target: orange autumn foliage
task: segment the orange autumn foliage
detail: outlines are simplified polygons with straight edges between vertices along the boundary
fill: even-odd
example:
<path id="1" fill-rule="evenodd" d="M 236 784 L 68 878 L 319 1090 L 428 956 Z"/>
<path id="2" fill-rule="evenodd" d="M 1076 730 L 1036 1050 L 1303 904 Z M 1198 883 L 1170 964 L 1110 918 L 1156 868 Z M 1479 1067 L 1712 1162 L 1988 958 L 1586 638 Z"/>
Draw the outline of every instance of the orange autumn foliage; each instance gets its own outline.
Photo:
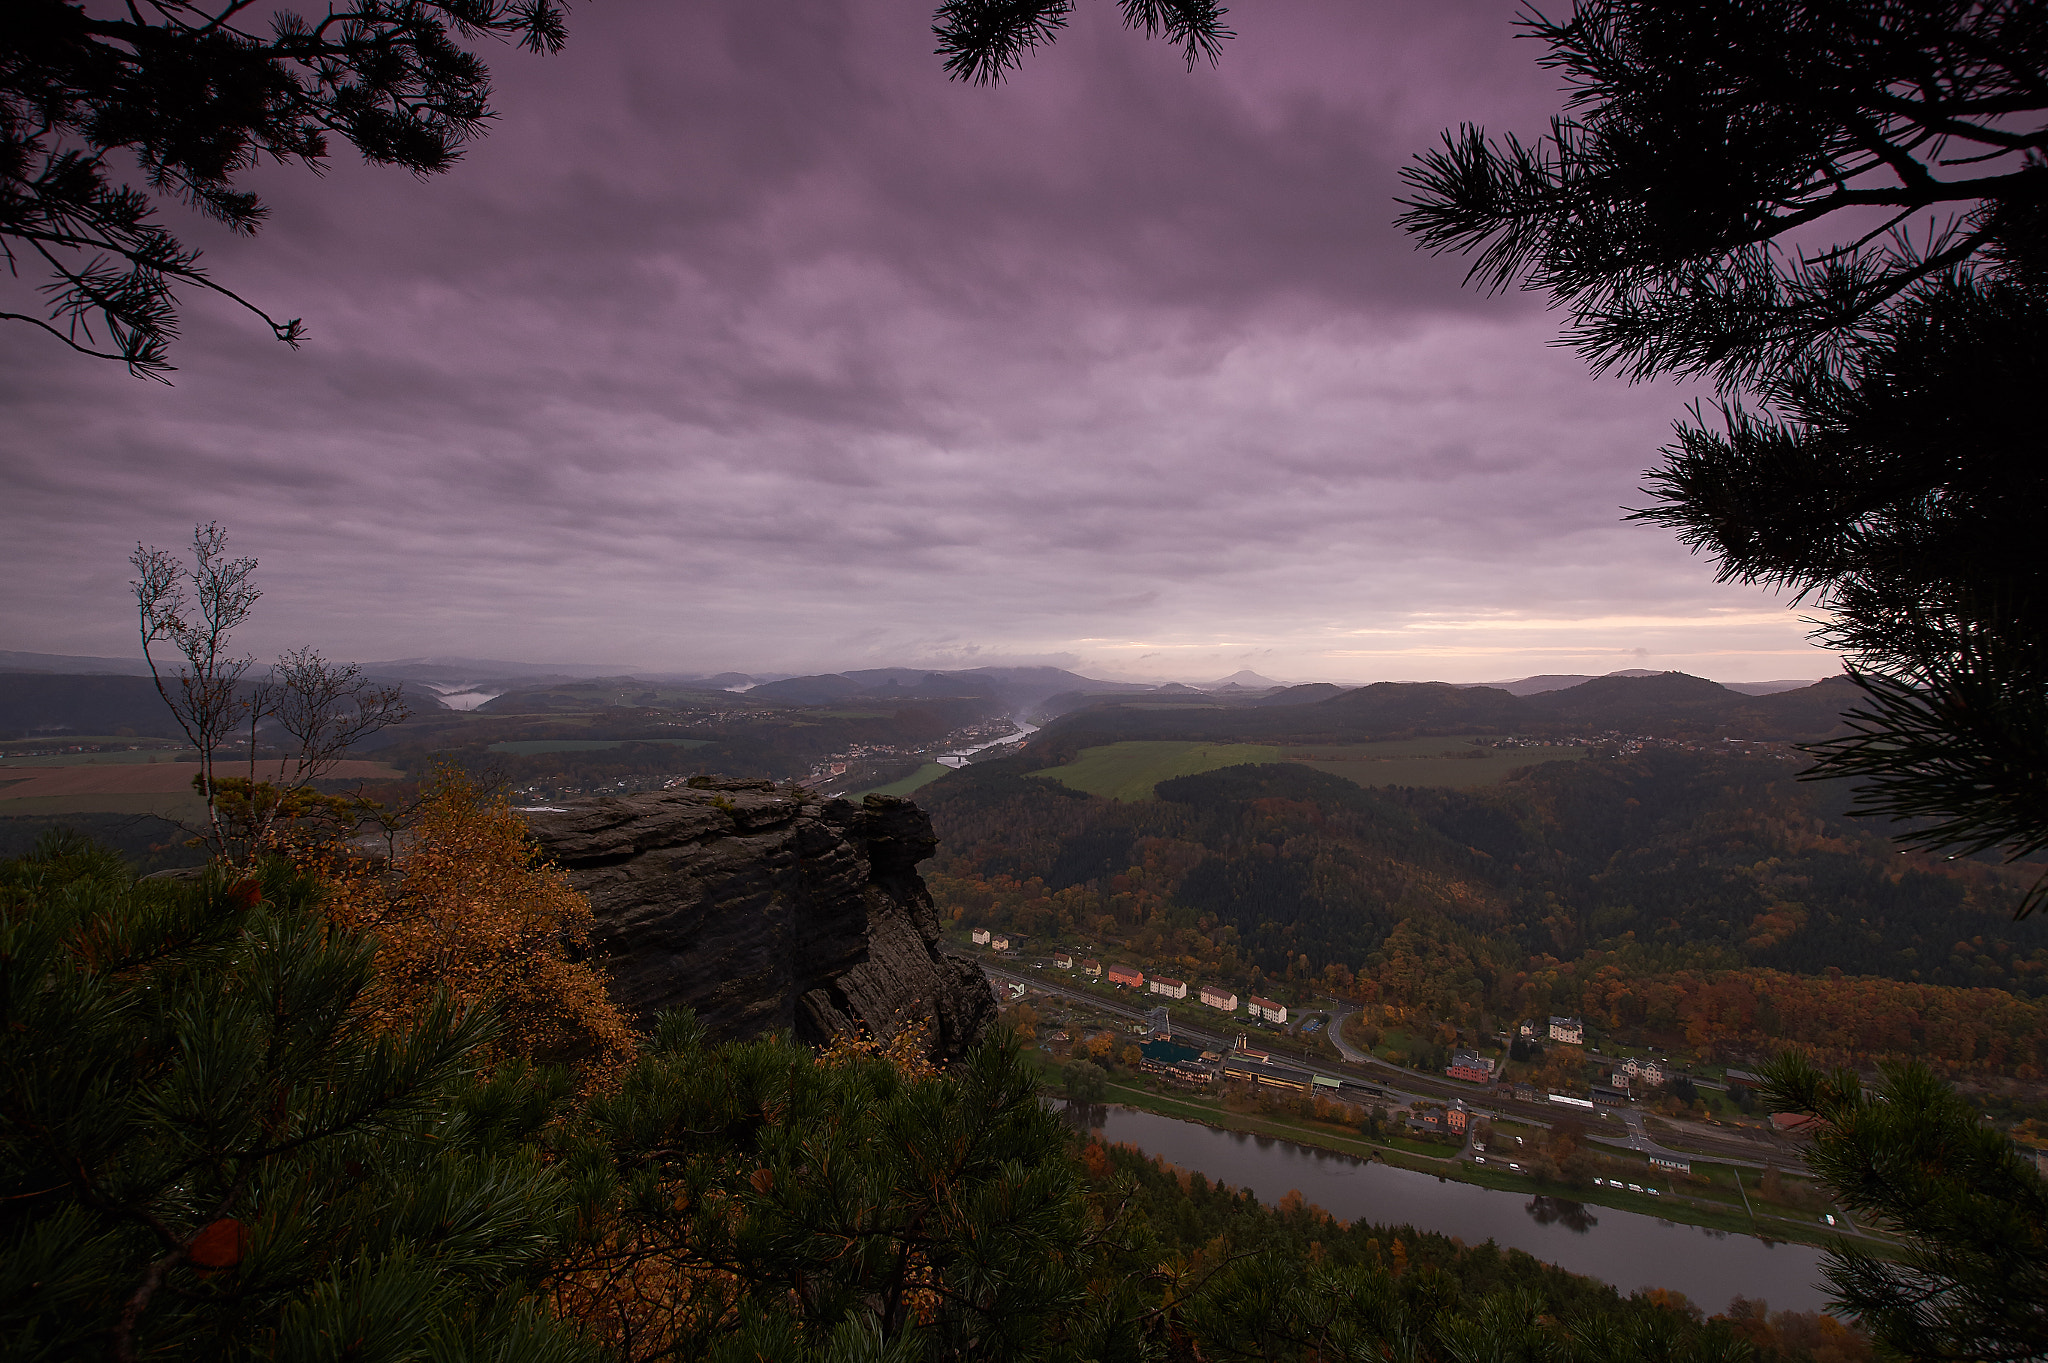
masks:
<path id="1" fill-rule="evenodd" d="M 919 1019 L 901 1027 L 888 1042 L 880 1042 L 864 1032 L 836 1034 L 817 1054 L 815 1064 L 826 1067 L 839 1067 L 862 1060 L 876 1058 L 884 1060 L 907 1082 L 916 1082 L 936 1077 L 941 1071 L 930 1059 L 930 1027 L 927 1021 Z"/>
<path id="2" fill-rule="evenodd" d="M 543 864 L 525 827 L 502 796 L 487 795 L 466 773 L 444 768 L 427 784 L 406 848 L 390 864 L 328 852 L 313 868 L 330 887 L 325 910 L 336 925 L 371 936 L 378 946 L 372 1015 L 393 1028 L 406 1025 L 444 988 L 461 1004 L 491 1007 L 502 1023 L 496 1049 L 510 1058 L 572 1066 L 585 1090 L 605 1085 L 632 1063 L 636 1035 L 607 993 L 602 972 L 571 955 L 587 941 L 592 909 L 557 870 Z"/>

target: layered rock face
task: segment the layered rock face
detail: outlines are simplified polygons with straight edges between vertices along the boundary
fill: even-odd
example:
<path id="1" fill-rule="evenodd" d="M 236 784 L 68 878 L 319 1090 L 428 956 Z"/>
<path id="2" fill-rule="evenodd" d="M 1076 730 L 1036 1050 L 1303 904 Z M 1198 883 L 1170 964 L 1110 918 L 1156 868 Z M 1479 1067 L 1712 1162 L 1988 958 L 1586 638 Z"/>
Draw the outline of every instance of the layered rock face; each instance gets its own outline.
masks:
<path id="1" fill-rule="evenodd" d="M 978 969 L 939 954 L 939 921 L 916 866 L 937 847 L 929 818 L 910 801 L 871 795 L 859 806 L 760 781 L 697 778 L 689 788 L 580 801 L 565 811 L 528 814 L 537 841 L 593 905 L 592 953 L 610 973 L 615 1001 L 642 1022 L 663 1009 L 688 1006 L 721 1038 L 751 1037 L 785 1027 L 811 1043 L 860 1028 L 885 1041 L 914 1021 L 926 1023 L 935 1060 L 959 1057 L 995 1018 L 996 1000 Z"/>

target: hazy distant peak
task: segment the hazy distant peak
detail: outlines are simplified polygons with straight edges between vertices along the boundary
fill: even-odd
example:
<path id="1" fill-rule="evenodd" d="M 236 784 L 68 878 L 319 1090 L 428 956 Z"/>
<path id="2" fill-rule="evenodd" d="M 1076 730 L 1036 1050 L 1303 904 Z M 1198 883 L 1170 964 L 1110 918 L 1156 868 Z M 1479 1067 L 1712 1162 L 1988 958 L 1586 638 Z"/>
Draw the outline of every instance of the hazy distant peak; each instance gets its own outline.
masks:
<path id="1" fill-rule="evenodd" d="M 143 658 L 113 658 L 79 655 L 62 655 L 0 649 L 0 672 L 24 672 L 75 675 L 148 675 L 149 669 Z"/>
<path id="2" fill-rule="evenodd" d="M 1811 687 L 1826 679 L 1802 679 L 1747 682 L 1722 682 L 1727 689 L 1754 696 L 1769 695 Z"/>
<path id="3" fill-rule="evenodd" d="M 1248 690 L 1273 690 L 1285 684 L 1261 675 L 1249 669 L 1242 669 L 1232 675 L 1210 682 L 1197 684 L 1201 689 L 1212 690 L 1233 686 L 1244 688 Z"/>
<path id="4" fill-rule="evenodd" d="M 1514 695 L 1524 697 L 1574 688 L 1589 682 L 1611 679 L 1640 679 L 1667 676 L 1690 676 L 1680 672 L 1651 669 L 1625 669 L 1597 676 L 1589 674 L 1543 674 L 1515 679 L 1477 683 L 1460 683 L 1466 686 L 1482 686 L 1506 691 Z M 1813 685 L 1811 680 L 1760 683 L 1714 683 L 1731 690 L 1753 695 L 1761 695 Z"/>

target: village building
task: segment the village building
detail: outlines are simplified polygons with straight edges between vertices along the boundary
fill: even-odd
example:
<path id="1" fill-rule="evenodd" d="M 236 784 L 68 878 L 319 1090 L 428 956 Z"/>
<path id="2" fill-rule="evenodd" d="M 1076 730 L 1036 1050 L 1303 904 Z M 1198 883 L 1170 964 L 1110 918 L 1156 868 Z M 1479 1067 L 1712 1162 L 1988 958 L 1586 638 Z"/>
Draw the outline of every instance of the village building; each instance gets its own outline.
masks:
<path id="1" fill-rule="evenodd" d="M 1310 1073 L 1285 1066 L 1254 1060 L 1243 1054 L 1227 1057 L 1222 1068 L 1225 1080 L 1304 1093 L 1310 1089 L 1312 1081 Z"/>
<path id="2" fill-rule="evenodd" d="M 1149 986 L 1152 993 L 1178 1000 L 1187 998 L 1188 988 L 1184 981 L 1167 977 L 1153 976 Z"/>
<path id="3" fill-rule="evenodd" d="M 1538 1037 L 1538 1024 L 1532 1020 L 1526 1020 L 1519 1023 L 1518 1034 L 1521 1038 L 1532 1040 Z"/>
<path id="4" fill-rule="evenodd" d="M 1445 1112 L 1445 1126 L 1451 1133 L 1462 1134 L 1466 1131 L 1470 1114 L 1461 1101 L 1454 1101 Z"/>
<path id="5" fill-rule="evenodd" d="M 1628 1058 L 1620 1067 L 1623 1072 L 1632 1079 L 1640 1081 L 1645 1087 L 1658 1087 L 1666 1081 L 1666 1073 L 1661 1063 L 1655 1059 Z"/>
<path id="6" fill-rule="evenodd" d="M 1219 1010 L 1235 1012 L 1239 1005 L 1238 996 L 1233 992 L 1216 985 L 1203 985 L 1200 990 L 1199 999 L 1202 1004 Z"/>
<path id="7" fill-rule="evenodd" d="M 1548 1030 L 1548 1040 L 1565 1044 L 1580 1045 L 1584 1043 L 1584 1027 L 1581 1019 L 1574 1017 L 1553 1016 L 1549 1019 Z"/>
<path id="8" fill-rule="evenodd" d="M 1461 1049 L 1454 1052 L 1446 1073 L 1450 1077 L 1473 1083 L 1492 1083 L 1496 1063 L 1492 1058 L 1482 1056 L 1476 1050 Z"/>
<path id="9" fill-rule="evenodd" d="M 1648 1161 L 1654 1167 L 1677 1173 L 1686 1174 L 1691 1174 L 1691 1163 L 1687 1160 L 1658 1155 L 1652 1155 Z"/>
<path id="10" fill-rule="evenodd" d="M 1100 962 L 1092 959 L 1082 961 L 1082 970 L 1085 975 L 1099 978 L 1103 972 Z"/>
<path id="11" fill-rule="evenodd" d="M 1275 1001 L 1252 995 L 1248 1000 L 1248 1006 L 1253 1015 L 1266 1021 L 1278 1024 L 1285 1024 L 1287 1020 L 1287 1010 L 1285 1006 Z"/>
<path id="12" fill-rule="evenodd" d="M 1141 1059 L 1140 1066 L 1146 1072 L 1160 1075 L 1178 1083 L 1199 1087 L 1206 1087 L 1213 1078 L 1211 1071 L 1201 1063 L 1201 1054 L 1197 1049 L 1166 1039 L 1153 1039 L 1140 1046 Z"/>
<path id="13" fill-rule="evenodd" d="M 1629 1105 L 1630 1097 L 1627 1091 L 1603 1085 L 1594 1085 L 1589 1089 L 1594 1106 L 1619 1107 Z"/>
<path id="14" fill-rule="evenodd" d="M 991 932 L 983 927 L 972 930 L 971 939 L 974 945 L 989 945 L 991 938 Z"/>
<path id="15" fill-rule="evenodd" d="M 1074 965 L 1074 959 L 1069 953 L 1055 953 L 1052 959 L 1055 966 L 1061 969 L 1072 969 Z"/>
<path id="16" fill-rule="evenodd" d="M 1107 978 L 1111 983 L 1140 989 L 1145 983 L 1144 973 L 1131 967 L 1120 965 L 1113 965 L 1108 969 Z"/>

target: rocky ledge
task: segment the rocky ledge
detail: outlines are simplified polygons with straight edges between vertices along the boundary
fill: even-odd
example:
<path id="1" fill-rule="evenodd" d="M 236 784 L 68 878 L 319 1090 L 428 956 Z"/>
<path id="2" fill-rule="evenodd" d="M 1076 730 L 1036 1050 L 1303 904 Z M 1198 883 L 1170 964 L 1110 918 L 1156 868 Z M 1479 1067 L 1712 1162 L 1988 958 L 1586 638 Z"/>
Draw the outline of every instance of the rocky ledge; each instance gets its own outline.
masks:
<path id="1" fill-rule="evenodd" d="M 661 1010 L 688 1005 L 721 1038 L 751 1037 L 785 1027 L 809 1043 L 859 1029 L 885 1040 L 912 1023 L 926 1023 L 933 1058 L 945 1063 L 963 1054 L 996 1016 L 996 1000 L 980 970 L 940 954 L 938 918 L 917 867 L 937 845 L 928 816 L 908 800 L 870 795 L 859 805 L 764 781 L 695 778 L 688 788 L 579 801 L 562 811 L 527 814 L 537 841 L 593 905 L 592 953 L 610 973 L 615 1001 L 642 1022 Z"/>

